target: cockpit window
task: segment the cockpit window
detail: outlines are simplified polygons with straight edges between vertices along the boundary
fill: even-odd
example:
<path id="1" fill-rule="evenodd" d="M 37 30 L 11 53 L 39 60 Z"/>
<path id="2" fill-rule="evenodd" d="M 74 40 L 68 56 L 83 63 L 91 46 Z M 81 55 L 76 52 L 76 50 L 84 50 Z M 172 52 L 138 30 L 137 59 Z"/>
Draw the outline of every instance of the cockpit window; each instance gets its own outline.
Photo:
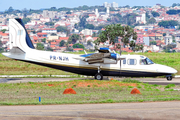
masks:
<path id="1" fill-rule="evenodd" d="M 148 58 L 144 59 L 140 59 L 140 65 L 146 65 L 155 64 Z"/>
<path id="2" fill-rule="evenodd" d="M 148 64 L 155 64 L 148 58 L 146 58 L 147 65 Z"/>
<path id="3" fill-rule="evenodd" d="M 146 59 L 140 59 L 140 65 L 146 65 L 147 64 Z"/>

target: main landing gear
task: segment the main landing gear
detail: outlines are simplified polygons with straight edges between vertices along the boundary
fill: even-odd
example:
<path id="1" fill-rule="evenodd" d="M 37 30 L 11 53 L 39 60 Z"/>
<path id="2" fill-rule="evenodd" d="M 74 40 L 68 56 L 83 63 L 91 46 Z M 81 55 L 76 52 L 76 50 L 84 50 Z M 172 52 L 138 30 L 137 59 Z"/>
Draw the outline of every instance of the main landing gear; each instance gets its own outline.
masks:
<path id="1" fill-rule="evenodd" d="M 100 66 L 98 68 L 98 72 L 95 76 L 95 79 L 100 80 L 104 79 L 103 78 L 103 75 L 99 72 L 101 71 Z"/>
<path id="2" fill-rule="evenodd" d="M 171 81 L 172 79 L 172 75 L 167 75 L 166 77 L 168 81 Z"/>

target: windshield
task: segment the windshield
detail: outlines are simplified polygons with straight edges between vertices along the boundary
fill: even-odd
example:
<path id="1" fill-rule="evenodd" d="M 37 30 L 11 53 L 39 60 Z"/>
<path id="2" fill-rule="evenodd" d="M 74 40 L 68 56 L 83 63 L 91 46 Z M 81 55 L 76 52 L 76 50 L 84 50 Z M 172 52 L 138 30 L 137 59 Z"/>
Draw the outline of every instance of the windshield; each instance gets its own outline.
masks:
<path id="1" fill-rule="evenodd" d="M 140 65 L 146 65 L 155 64 L 148 58 L 144 59 L 141 59 L 140 61 Z"/>
<path id="2" fill-rule="evenodd" d="M 153 61 L 148 58 L 146 58 L 147 65 L 148 64 L 154 64 L 154 62 L 151 62 Z"/>

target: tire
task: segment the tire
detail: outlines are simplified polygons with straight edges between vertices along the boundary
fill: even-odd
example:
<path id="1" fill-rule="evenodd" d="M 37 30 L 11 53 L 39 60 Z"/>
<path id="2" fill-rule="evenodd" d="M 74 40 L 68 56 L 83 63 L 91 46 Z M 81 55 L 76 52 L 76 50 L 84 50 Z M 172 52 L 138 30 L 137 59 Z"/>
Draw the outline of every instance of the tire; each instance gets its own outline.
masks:
<path id="1" fill-rule="evenodd" d="M 169 81 L 173 80 L 172 79 L 172 76 L 168 76 L 167 79 Z"/>
<path id="2" fill-rule="evenodd" d="M 95 76 L 95 79 L 100 80 L 104 79 L 103 78 L 103 75 L 101 73 L 97 73 Z"/>

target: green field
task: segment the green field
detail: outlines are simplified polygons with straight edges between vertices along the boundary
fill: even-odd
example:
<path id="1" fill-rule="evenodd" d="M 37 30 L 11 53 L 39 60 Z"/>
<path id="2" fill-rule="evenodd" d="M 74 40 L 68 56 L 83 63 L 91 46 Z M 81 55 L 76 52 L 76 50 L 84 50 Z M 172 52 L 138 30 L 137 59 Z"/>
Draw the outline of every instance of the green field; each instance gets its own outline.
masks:
<path id="1" fill-rule="evenodd" d="M 39 83 L 41 82 L 35 83 L 31 82 L 27 83 L 17 83 L 13 84 L 1 83 L 0 86 L 0 105 L 25 105 L 48 104 L 73 104 L 94 103 L 108 103 L 131 102 L 135 102 L 158 101 L 165 101 L 180 100 L 180 91 L 174 89 L 179 89 L 180 87 L 180 86 L 175 86 L 174 84 L 170 84 L 166 86 L 155 85 L 151 85 L 143 83 L 141 83 L 136 80 L 124 79 L 126 80 L 120 81 L 113 80 L 109 81 L 86 80 L 77 80 L 65 82 L 51 82 Z M 66 88 L 73 88 L 76 92 L 78 94 L 63 94 L 63 93 Z M 140 94 L 130 94 L 133 88 L 137 88 L 142 93 Z M 39 97 L 41 97 L 42 102 L 39 102 Z"/>
<path id="2" fill-rule="evenodd" d="M 3 56 L 4 55 L 0 54 L 0 75 L 75 75 L 75 74 L 67 72 L 61 71 L 62 70 L 57 70 L 32 64 L 19 61 L 16 61 Z M 155 63 L 160 64 L 166 65 L 175 68 L 177 71 L 178 69 L 178 76 L 180 73 L 180 53 L 132 53 L 130 54 L 135 54 L 147 56 L 148 57 L 155 62 Z M 75 53 L 78 54 L 83 54 L 83 52 L 79 53 Z M 125 54 L 129 54 L 127 53 L 122 53 Z"/>

